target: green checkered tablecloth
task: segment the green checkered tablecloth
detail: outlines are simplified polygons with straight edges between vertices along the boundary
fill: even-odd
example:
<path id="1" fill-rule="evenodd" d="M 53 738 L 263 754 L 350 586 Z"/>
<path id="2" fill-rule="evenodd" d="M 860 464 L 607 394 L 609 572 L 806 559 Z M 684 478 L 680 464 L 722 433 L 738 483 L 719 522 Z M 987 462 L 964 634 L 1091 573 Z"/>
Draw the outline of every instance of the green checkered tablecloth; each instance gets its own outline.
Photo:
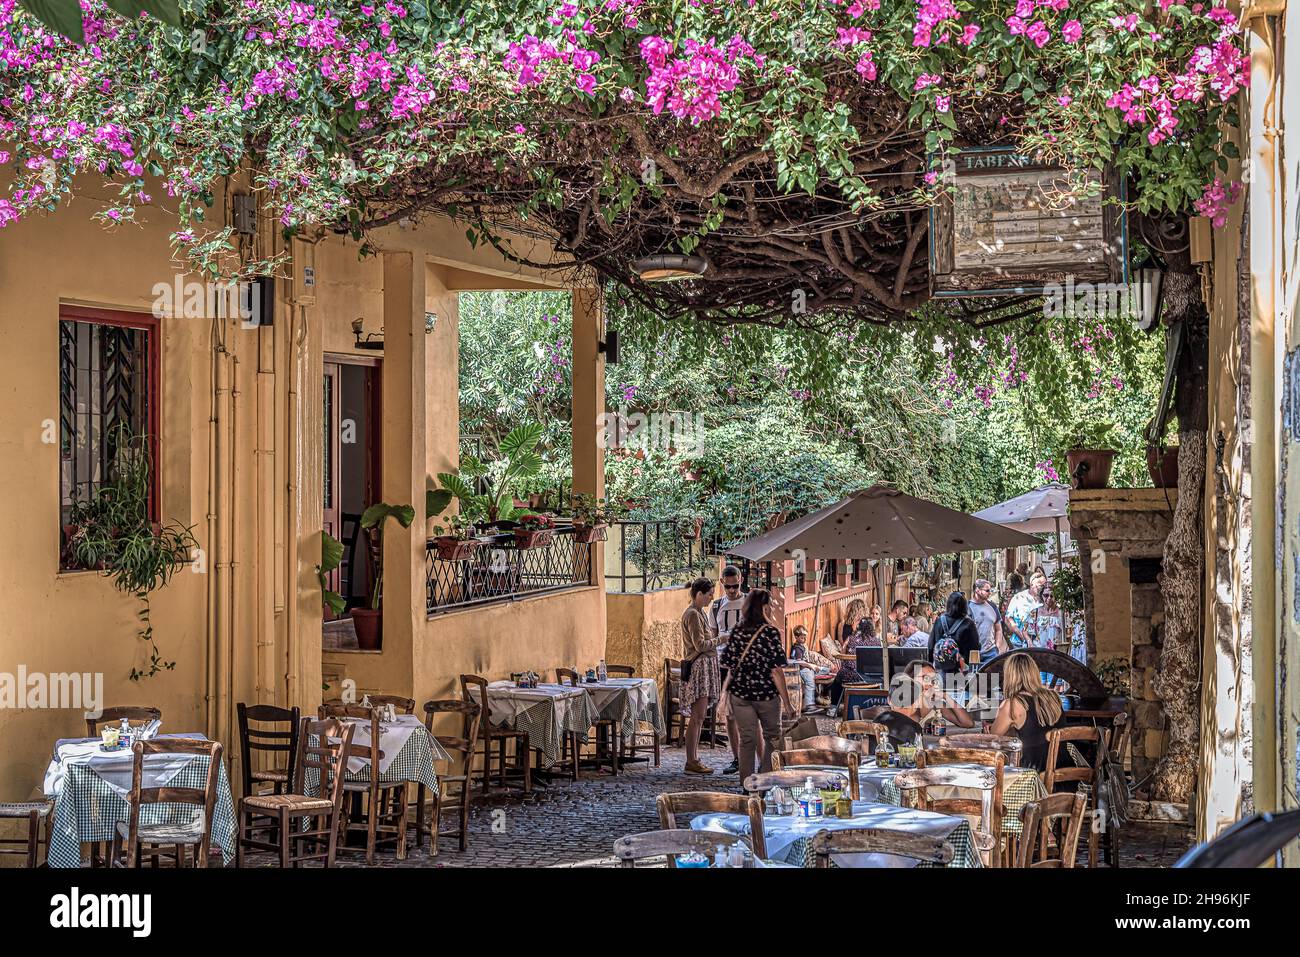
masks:
<path id="1" fill-rule="evenodd" d="M 982 866 L 969 823 L 963 818 L 874 802 L 858 801 L 853 803 L 854 817 L 846 819 L 827 817 L 807 819 L 784 815 L 764 815 L 764 828 L 768 859 L 778 862 L 806 867 L 816 866 L 811 839 L 822 829 L 881 828 L 942 838 L 954 848 L 954 858 L 948 865 L 917 863 L 917 867 L 978 868 Z M 747 815 L 722 813 L 705 813 L 693 818 L 690 825 L 693 830 L 713 830 L 742 835 L 751 833 Z"/>
<path id="2" fill-rule="evenodd" d="M 1005 768 L 1004 772 L 1003 789 L 1003 814 L 1001 830 L 1004 834 L 1017 835 L 1021 834 L 1023 827 L 1020 817 L 1020 810 L 1029 802 L 1039 800 L 1047 796 L 1047 792 L 1038 773 L 1032 769 L 1021 769 Z M 886 803 L 902 805 L 902 795 L 893 779 L 898 769 L 879 769 L 892 772 L 879 782 L 878 800 Z M 866 778 L 878 769 L 863 768 L 862 776 Z"/>
<path id="3" fill-rule="evenodd" d="M 557 697 L 547 697 L 526 706 L 502 720 L 493 720 L 493 725 L 510 727 L 528 734 L 530 747 L 539 749 L 542 757 L 541 764 L 543 768 L 552 767 L 558 759 L 565 731 L 576 733 L 584 743 L 597 718 L 597 712 L 591 696 L 585 692 Z M 509 697 L 514 689 L 504 688 L 490 688 L 489 694 Z M 530 689 L 517 689 L 525 692 Z"/>
<path id="4" fill-rule="evenodd" d="M 406 781 L 424 785 L 431 794 L 438 794 L 439 784 L 434 764 L 438 761 L 451 761 L 450 757 L 434 737 L 423 725 L 419 725 L 409 736 L 390 764 L 380 772 L 380 784 L 394 784 Z M 365 761 L 360 768 L 353 770 L 351 766 L 357 757 L 357 746 L 354 742 L 353 751 L 344 777 L 345 783 L 369 785 L 370 779 L 369 760 Z M 304 789 L 309 796 L 315 796 L 319 789 L 319 770 L 309 769 L 304 773 Z M 316 744 L 315 736 L 311 736 L 311 744 Z M 381 748 L 384 734 L 381 730 Z"/>
<path id="5" fill-rule="evenodd" d="M 54 821 L 47 855 L 50 867 L 74 868 L 82 865 L 81 844 L 91 842 L 112 842 L 118 821 L 129 821 L 130 805 L 126 797 L 107 783 L 89 763 L 71 760 L 63 767 L 57 792 L 47 795 L 55 799 Z M 223 864 L 231 864 L 235 858 L 236 817 L 226 767 L 222 761 L 217 784 L 218 790 L 212 829 L 212 846 L 221 850 Z M 193 805 L 175 804 L 145 805 L 141 813 L 141 824 L 184 823 L 190 821 L 195 811 Z M 207 757 L 195 756 L 167 782 L 169 786 L 202 789 L 206 784 L 208 761 Z"/>
<path id="6" fill-rule="evenodd" d="M 603 685 L 583 684 L 596 703 L 598 719 L 620 722 L 621 735 L 625 742 L 631 742 L 638 732 L 638 723 L 650 724 L 657 739 L 662 741 L 667 733 L 661 712 L 657 682 L 648 678 L 633 678 L 629 679 L 611 679 Z"/>

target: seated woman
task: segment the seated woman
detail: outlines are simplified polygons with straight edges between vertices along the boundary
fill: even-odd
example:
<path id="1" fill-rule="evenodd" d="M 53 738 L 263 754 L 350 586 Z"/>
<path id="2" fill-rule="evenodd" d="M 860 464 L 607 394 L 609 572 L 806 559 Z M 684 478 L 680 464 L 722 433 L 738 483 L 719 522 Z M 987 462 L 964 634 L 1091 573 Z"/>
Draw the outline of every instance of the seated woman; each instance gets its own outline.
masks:
<path id="1" fill-rule="evenodd" d="M 1018 734 L 1023 746 L 1021 764 L 1039 771 L 1045 770 L 1047 754 L 1046 733 L 1059 725 L 1062 718 L 1062 708 L 1058 695 L 1042 684 L 1038 667 L 1026 653 L 1014 653 L 1007 657 L 1002 673 L 1002 686 L 1003 700 L 990 730 L 995 735 Z"/>
<path id="2" fill-rule="evenodd" d="M 890 689 L 890 704 L 892 712 L 906 716 L 919 725 L 937 716 L 941 716 L 950 723 L 962 728 L 971 728 L 976 725 L 972 716 L 945 691 L 939 674 L 930 662 L 918 660 L 909 663 L 902 673 L 893 678 Z"/>
<path id="3" fill-rule="evenodd" d="M 840 666 L 830 687 L 829 695 L 832 707 L 828 713 L 831 717 L 837 716 L 839 703 L 843 695 L 844 684 L 864 683 L 866 679 L 855 669 L 856 660 L 848 660 L 840 659 Z M 864 646 L 879 646 L 879 641 L 876 637 L 874 628 L 868 618 L 864 617 L 858 623 L 857 629 L 848 635 L 841 645 L 840 654 L 856 656 L 856 648 Z"/>

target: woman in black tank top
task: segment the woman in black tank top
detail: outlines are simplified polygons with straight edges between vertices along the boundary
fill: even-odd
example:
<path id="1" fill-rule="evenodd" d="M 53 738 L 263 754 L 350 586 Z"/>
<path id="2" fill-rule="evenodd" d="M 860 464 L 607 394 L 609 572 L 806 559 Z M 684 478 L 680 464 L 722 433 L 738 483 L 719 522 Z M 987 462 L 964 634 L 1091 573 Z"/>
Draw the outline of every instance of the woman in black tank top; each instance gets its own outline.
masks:
<path id="1" fill-rule="evenodd" d="M 1046 765 L 1047 749 L 1046 733 L 1060 724 L 1062 715 L 1060 700 L 1055 692 L 1041 684 L 1039 668 L 1027 654 L 1018 653 L 1008 656 L 1002 674 L 1003 700 L 991 729 L 993 734 L 1004 735 L 1017 734 L 1022 743 L 1021 766 L 1043 771 Z"/>

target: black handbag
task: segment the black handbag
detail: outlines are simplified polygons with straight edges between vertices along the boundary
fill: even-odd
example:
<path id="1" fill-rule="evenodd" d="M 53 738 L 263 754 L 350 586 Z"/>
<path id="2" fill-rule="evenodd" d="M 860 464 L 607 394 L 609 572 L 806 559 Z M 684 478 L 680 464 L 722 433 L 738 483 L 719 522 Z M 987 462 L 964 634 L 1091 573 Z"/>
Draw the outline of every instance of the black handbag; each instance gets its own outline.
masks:
<path id="1" fill-rule="evenodd" d="M 682 659 L 680 670 L 681 680 L 684 685 L 689 682 L 695 660 L 705 652 L 702 652 L 689 659 Z"/>

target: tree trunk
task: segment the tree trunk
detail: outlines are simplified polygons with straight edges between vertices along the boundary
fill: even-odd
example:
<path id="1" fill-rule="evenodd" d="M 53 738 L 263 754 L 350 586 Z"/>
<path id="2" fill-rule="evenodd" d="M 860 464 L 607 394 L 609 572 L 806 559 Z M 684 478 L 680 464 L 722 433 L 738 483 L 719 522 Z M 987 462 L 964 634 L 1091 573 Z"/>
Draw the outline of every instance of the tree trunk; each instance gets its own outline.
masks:
<path id="1" fill-rule="evenodd" d="M 1184 323 L 1185 341 L 1177 366 L 1175 408 L 1178 418 L 1180 451 L 1179 456 L 1178 498 L 1164 552 L 1160 585 L 1166 615 L 1159 670 L 1152 685 L 1164 704 L 1167 734 L 1164 753 L 1153 773 L 1152 799 L 1174 803 L 1188 803 L 1196 786 L 1199 760 L 1202 620 L 1204 561 L 1203 505 L 1207 448 L 1208 407 L 1207 378 L 1208 313 L 1202 300 L 1199 277 L 1185 252 L 1168 257 L 1164 314 L 1166 324 Z"/>

